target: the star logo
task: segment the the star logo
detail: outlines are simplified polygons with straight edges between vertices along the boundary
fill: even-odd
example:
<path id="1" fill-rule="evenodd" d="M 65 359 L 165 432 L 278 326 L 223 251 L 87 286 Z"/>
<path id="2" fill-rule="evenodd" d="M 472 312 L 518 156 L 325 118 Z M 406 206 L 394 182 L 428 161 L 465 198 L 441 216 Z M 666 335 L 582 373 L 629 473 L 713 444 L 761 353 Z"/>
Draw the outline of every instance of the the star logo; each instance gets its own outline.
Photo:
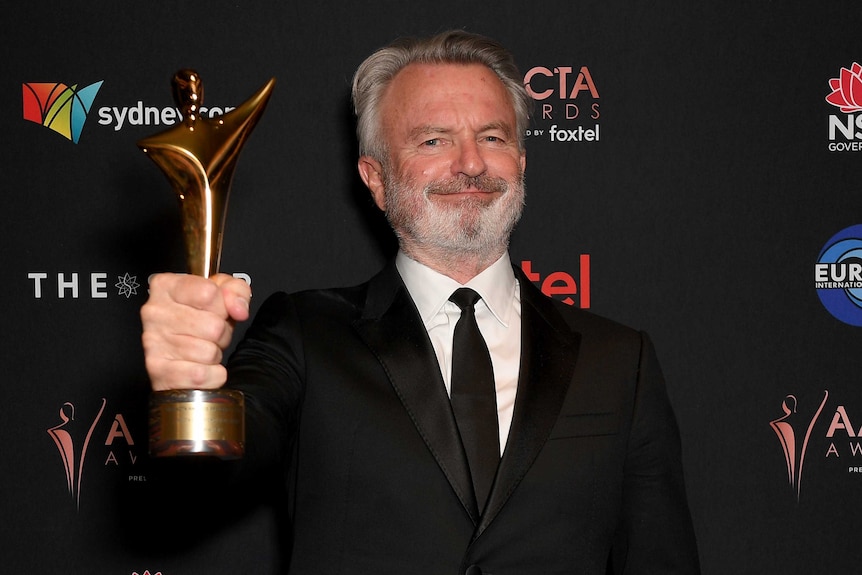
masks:
<path id="1" fill-rule="evenodd" d="M 118 290 L 118 295 L 124 296 L 128 299 L 133 295 L 137 295 L 137 289 L 141 286 L 136 280 L 136 276 L 132 276 L 127 272 L 122 276 L 118 276 L 118 282 L 114 285 Z"/>

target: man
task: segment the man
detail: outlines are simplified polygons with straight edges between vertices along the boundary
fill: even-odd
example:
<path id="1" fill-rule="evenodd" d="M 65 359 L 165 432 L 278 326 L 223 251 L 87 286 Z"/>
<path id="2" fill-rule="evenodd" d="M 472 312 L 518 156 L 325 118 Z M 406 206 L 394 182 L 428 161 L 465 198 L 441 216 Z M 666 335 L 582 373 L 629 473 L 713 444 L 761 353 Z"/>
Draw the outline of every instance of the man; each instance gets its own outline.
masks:
<path id="1" fill-rule="evenodd" d="M 233 322 L 247 319 L 250 291 L 244 283 L 221 275 L 211 281 L 189 276 L 160 275 L 152 280 L 150 301 L 142 309 L 146 361 L 154 389 L 234 387 L 247 397 L 247 467 L 259 471 L 286 466 L 293 534 L 289 573 L 513 575 L 517 574 L 698 573 L 697 555 L 683 484 L 677 429 L 652 347 L 645 335 L 545 297 L 509 262 L 506 244 L 523 207 L 525 154 L 521 138 L 527 123 L 528 97 L 509 53 L 491 40 L 461 32 L 448 32 L 427 40 L 399 42 L 374 54 L 358 69 L 353 85 L 360 143 L 359 174 L 398 235 L 400 249 L 395 261 L 368 282 L 358 287 L 275 295 L 268 299 L 225 369 L 218 363 L 231 338 Z M 461 378 L 466 347 L 477 374 L 492 371 L 490 417 L 485 396 L 471 388 L 467 404 L 486 411 L 479 417 L 464 416 L 464 382 L 484 377 Z M 464 285 L 481 296 L 474 304 L 448 301 Z M 483 343 L 465 334 L 474 313 Z"/>

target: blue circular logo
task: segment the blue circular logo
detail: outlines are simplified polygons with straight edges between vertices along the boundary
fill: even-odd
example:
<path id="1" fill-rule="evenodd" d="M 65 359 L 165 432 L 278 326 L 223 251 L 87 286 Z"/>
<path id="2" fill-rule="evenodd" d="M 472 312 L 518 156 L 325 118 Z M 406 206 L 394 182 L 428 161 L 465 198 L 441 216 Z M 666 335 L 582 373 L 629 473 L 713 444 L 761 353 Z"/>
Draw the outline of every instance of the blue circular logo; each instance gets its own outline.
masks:
<path id="1" fill-rule="evenodd" d="M 856 326 L 862 326 L 862 225 L 855 225 L 843 230 L 831 238 L 821 251 L 815 266 L 815 285 L 819 298 L 828 311 L 835 317 L 845 323 Z"/>

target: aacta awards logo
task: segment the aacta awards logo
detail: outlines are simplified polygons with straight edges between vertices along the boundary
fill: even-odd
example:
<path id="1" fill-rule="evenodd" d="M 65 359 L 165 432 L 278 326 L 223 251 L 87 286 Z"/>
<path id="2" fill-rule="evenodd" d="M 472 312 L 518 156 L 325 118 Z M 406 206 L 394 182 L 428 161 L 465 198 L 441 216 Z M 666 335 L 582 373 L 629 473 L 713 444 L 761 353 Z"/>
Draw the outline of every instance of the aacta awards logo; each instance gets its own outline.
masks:
<path id="1" fill-rule="evenodd" d="M 600 142 L 599 109 L 599 92 L 588 66 L 582 66 L 578 69 L 571 66 L 546 67 L 537 66 L 529 69 L 524 78 L 524 84 L 527 92 L 535 100 L 539 102 L 540 109 L 535 120 L 536 125 L 525 134 L 528 137 L 537 137 L 546 138 L 555 143 Z"/>
<path id="2" fill-rule="evenodd" d="M 801 416 L 797 413 L 797 398 L 793 395 L 787 395 L 782 404 L 783 415 L 769 423 L 771 427 L 778 437 L 785 456 L 789 484 L 796 493 L 797 502 L 800 498 L 803 466 L 814 426 L 824 407 L 829 393 L 825 392 L 824 397 L 820 405 L 808 421 L 799 421 Z"/>
<path id="3" fill-rule="evenodd" d="M 70 87 L 61 83 L 26 83 L 22 84 L 23 100 L 23 119 L 37 123 L 58 133 L 77 144 L 92 104 L 103 82 L 100 81 L 79 89 L 76 83 Z"/>
<path id="4" fill-rule="evenodd" d="M 831 238 L 821 250 L 814 268 L 815 289 L 819 298 L 826 309 L 836 318 L 845 323 L 855 326 L 862 326 L 862 225 L 855 225 L 841 231 Z"/>
<path id="5" fill-rule="evenodd" d="M 80 505 L 85 466 L 90 448 L 101 441 L 101 437 L 94 443 L 99 424 L 105 412 L 107 400 L 103 397 L 91 420 L 89 415 L 83 417 L 76 413 L 76 406 L 70 402 L 65 402 L 59 407 L 58 422 L 46 430 L 57 448 L 63 467 L 68 493 L 79 510 Z M 120 466 L 120 462 L 135 464 L 138 456 L 133 449 L 135 444 L 124 417 L 121 413 L 116 413 L 110 428 L 104 440 L 104 444 L 107 448 L 104 465 Z M 145 480 L 142 476 L 130 475 L 129 481 L 140 481 Z"/>
<path id="6" fill-rule="evenodd" d="M 804 470 L 809 469 L 811 464 L 828 473 L 841 472 L 852 474 L 862 474 L 862 466 L 859 462 L 862 457 L 862 427 L 854 427 L 849 414 L 856 413 L 857 409 L 831 397 L 828 390 L 824 390 L 821 398 L 816 393 L 808 397 L 787 394 L 781 404 L 781 415 L 768 423 L 778 439 L 785 458 L 788 481 L 798 502 L 801 494 Z M 832 413 L 831 418 L 821 415 Z M 827 401 L 833 406 L 827 409 Z M 822 477 L 822 472 L 816 476 Z"/>

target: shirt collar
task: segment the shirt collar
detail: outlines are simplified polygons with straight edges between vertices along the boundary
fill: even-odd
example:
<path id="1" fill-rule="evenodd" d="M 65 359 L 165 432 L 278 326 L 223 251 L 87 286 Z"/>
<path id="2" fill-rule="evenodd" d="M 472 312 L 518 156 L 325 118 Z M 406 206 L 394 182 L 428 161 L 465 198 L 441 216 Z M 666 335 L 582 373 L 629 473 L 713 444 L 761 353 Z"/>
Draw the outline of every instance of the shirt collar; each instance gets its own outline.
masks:
<path id="1" fill-rule="evenodd" d="M 396 266 L 419 312 L 423 322 L 427 327 L 448 300 L 449 296 L 457 289 L 466 286 L 475 290 L 496 319 L 504 326 L 508 326 L 516 291 L 516 281 L 508 253 L 504 253 L 496 262 L 484 270 L 463 286 L 451 278 L 439 273 L 412 259 L 399 249 L 396 259 Z"/>

